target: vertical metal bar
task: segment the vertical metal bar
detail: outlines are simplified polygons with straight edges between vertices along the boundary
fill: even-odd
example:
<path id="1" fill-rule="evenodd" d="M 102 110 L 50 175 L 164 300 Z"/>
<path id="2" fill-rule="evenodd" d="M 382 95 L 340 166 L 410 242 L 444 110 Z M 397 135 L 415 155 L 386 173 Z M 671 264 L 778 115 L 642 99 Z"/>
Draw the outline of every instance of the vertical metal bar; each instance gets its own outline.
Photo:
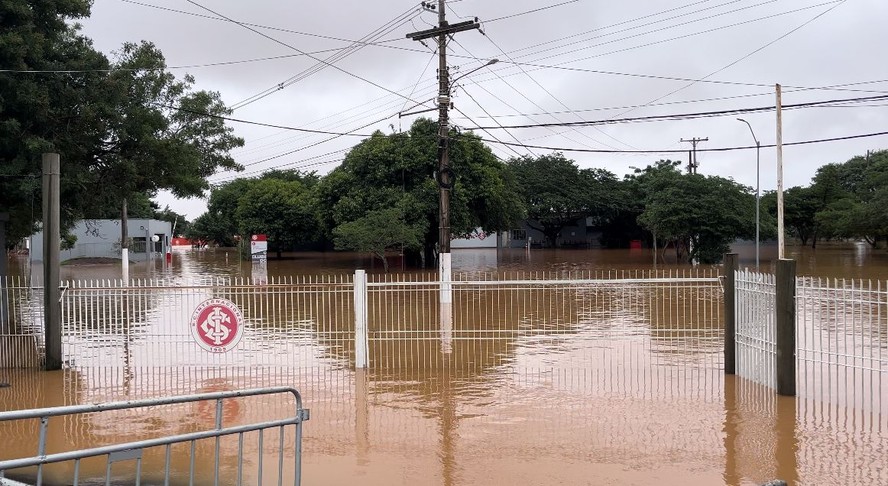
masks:
<path id="1" fill-rule="evenodd" d="M 242 432 L 238 434 L 238 442 L 237 465 L 237 471 L 236 486 L 242 486 L 243 468 L 243 455 L 244 433 Z"/>
<path id="2" fill-rule="evenodd" d="M 164 477 L 164 486 L 169 486 L 170 482 L 170 474 L 171 452 L 171 444 L 167 444 L 165 452 Z"/>
<path id="3" fill-rule="evenodd" d="M 195 453 L 196 441 L 192 439 L 191 443 L 190 452 L 189 479 L 189 486 L 193 486 L 194 482 L 195 464 Z"/>
<path id="4" fill-rule="evenodd" d="M 214 486 L 218 486 L 219 482 L 220 454 L 220 445 L 221 437 L 217 436 L 215 439 L 214 462 Z M 215 413 L 216 413 L 215 422 L 215 426 L 216 430 L 222 430 L 222 419 L 223 403 L 221 399 L 217 399 Z"/>
<path id="5" fill-rule="evenodd" d="M 107 459 L 106 468 L 105 486 L 111 486 L 110 479 L 111 478 L 112 462 L 109 454 Z"/>
<path id="6" fill-rule="evenodd" d="M 46 455 L 46 437 L 48 421 L 48 417 L 40 417 L 39 443 L 38 444 L 38 456 L 43 457 Z M 38 486 L 42 485 L 43 464 L 38 465 L 37 484 Z"/>
<path id="7" fill-rule="evenodd" d="M 263 437 L 264 429 L 260 429 L 258 432 L 258 463 L 257 484 L 262 485 L 263 467 L 263 460 L 264 452 L 263 441 Z"/>
<path id="8" fill-rule="evenodd" d="M 135 486 L 140 486 L 141 482 L 142 460 L 141 456 L 136 459 L 136 479 Z"/>
<path id="9" fill-rule="evenodd" d="M 281 486 L 283 483 L 283 478 L 284 448 L 284 426 L 279 427 L 279 447 L 278 470 L 278 486 Z"/>

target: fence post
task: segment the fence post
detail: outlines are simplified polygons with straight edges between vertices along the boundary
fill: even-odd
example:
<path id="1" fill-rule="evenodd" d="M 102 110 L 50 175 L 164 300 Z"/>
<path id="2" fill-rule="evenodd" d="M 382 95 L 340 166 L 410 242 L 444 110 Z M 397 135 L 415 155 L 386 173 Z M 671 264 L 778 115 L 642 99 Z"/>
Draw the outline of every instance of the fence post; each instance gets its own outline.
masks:
<path id="1" fill-rule="evenodd" d="M 59 370 L 62 368 L 61 329 L 60 252 L 60 203 L 59 199 L 60 189 L 60 154 L 44 153 L 42 157 L 43 169 L 43 245 L 44 295 L 45 371 Z"/>
<path id="2" fill-rule="evenodd" d="M 365 270 L 356 270 L 354 278 L 354 300 L 355 322 L 355 369 L 364 369 L 368 367 L 368 347 L 367 308 L 367 278 Z"/>
<path id="3" fill-rule="evenodd" d="M 796 305 L 795 301 L 796 289 L 796 264 L 794 260 L 781 259 L 777 261 L 776 277 L 775 321 L 776 327 L 776 356 L 777 390 L 779 395 L 796 396 L 796 363 L 795 359 L 796 343 L 795 331 L 796 319 Z"/>
<path id="4" fill-rule="evenodd" d="M 736 347 L 735 343 L 736 335 L 736 290 L 735 273 L 738 269 L 738 255 L 735 253 L 727 253 L 724 257 L 724 271 L 725 275 L 724 296 L 724 317 L 725 321 L 724 338 L 724 366 L 725 374 L 733 376 L 736 372 Z"/>

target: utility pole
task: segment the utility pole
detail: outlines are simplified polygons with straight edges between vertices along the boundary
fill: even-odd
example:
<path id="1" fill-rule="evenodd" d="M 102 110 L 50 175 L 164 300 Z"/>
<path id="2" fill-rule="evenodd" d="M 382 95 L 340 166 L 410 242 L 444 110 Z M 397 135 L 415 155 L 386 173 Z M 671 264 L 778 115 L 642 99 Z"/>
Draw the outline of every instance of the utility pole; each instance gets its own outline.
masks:
<path id="1" fill-rule="evenodd" d="M 449 72 L 447 65 L 447 40 L 449 36 L 458 32 L 481 28 L 477 19 L 450 25 L 446 20 L 446 9 L 445 0 L 438 0 L 437 8 L 439 21 L 439 27 L 408 34 L 406 37 L 416 41 L 437 37 L 439 56 L 439 95 L 438 99 L 439 121 L 438 169 L 436 176 L 439 187 L 439 275 L 441 283 L 441 303 L 452 303 L 452 292 L 449 284 L 452 271 L 450 244 L 451 233 L 450 226 L 450 191 L 454 183 L 454 174 L 449 167 L 449 130 L 448 111 L 451 105 Z M 433 10 L 435 4 L 423 2 L 423 7 Z"/>
<path id="2" fill-rule="evenodd" d="M 697 162 L 697 147 L 698 143 L 703 142 L 709 141 L 708 137 L 706 138 L 699 138 L 695 137 L 691 139 L 681 139 L 680 142 L 683 143 L 692 143 L 692 149 L 689 154 L 688 174 L 696 174 L 698 165 Z"/>
<path id="3" fill-rule="evenodd" d="M 782 125 L 782 93 L 780 84 L 776 84 L 776 115 L 777 119 L 776 124 L 777 178 L 777 205 L 778 259 L 783 259 L 785 255 L 784 216 L 783 171 L 783 148 Z"/>

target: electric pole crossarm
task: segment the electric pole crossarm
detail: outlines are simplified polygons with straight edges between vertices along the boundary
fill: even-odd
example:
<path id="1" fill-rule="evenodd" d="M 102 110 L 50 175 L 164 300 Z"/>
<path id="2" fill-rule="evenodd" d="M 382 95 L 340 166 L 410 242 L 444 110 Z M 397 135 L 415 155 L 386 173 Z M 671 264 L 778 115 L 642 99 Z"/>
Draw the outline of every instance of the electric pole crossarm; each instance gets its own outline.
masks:
<path id="1" fill-rule="evenodd" d="M 426 30 L 407 34 L 406 37 L 415 41 L 427 39 L 443 35 L 447 35 L 459 32 L 476 29 L 480 29 L 480 23 L 474 20 L 452 24 L 447 24 L 445 21 L 441 26 Z"/>

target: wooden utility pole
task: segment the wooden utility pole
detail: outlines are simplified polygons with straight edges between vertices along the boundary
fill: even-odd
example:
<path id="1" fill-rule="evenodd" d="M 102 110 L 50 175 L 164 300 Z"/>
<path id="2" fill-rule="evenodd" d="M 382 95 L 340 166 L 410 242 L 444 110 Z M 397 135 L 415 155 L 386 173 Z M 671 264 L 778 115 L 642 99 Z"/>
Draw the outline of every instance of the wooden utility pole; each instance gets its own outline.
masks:
<path id="1" fill-rule="evenodd" d="M 454 183 L 454 174 L 449 167 L 449 129 L 448 112 L 451 102 L 449 73 L 447 63 L 447 40 L 449 36 L 458 32 L 480 28 L 479 21 L 473 20 L 450 25 L 446 20 L 446 7 L 445 0 L 438 0 L 437 10 L 439 21 L 439 27 L 409 34 L 406 37 L 416 41 L 436 37 L 438 41 L 439 61 L 439 94 L 438 99 L 439 127 L 438 166 L 436 177 L 439 187 L 439 276 L 442 283 L 441 303 L 452 303 L 452 296 L 449 284 L 444 284 L 451 280 L 451 264 L 450 241 L 451 237 L 450 220 L 450 192 Z M 431 9 L 436 7 L 430 3 L 423 3 L 423 7 Z"/>
<path id="2" fill-rule="evenodd" d="M 698 143 L 703 142 L 709 141 L 708 137 L 704 138 L 699 138 L 695 137 L 691 139 L 681 139 L 680 142 L 683 143 L 692 143 L 692 149 L 689 154 L 688 174 L 696 174 L 698 165 L 697 160 L 697 147 Z"/>
<path id="3" fill-rule="evenodd" d="M 785 254 L 784 216 L 783 171 L 783 148 L 782 125 L 782 99 L 781 84 L 776 84 L 776 114 L 777 120 L 776 125 L 777 177 L 777 207 L 778 259 L 783 259 Z"/>

